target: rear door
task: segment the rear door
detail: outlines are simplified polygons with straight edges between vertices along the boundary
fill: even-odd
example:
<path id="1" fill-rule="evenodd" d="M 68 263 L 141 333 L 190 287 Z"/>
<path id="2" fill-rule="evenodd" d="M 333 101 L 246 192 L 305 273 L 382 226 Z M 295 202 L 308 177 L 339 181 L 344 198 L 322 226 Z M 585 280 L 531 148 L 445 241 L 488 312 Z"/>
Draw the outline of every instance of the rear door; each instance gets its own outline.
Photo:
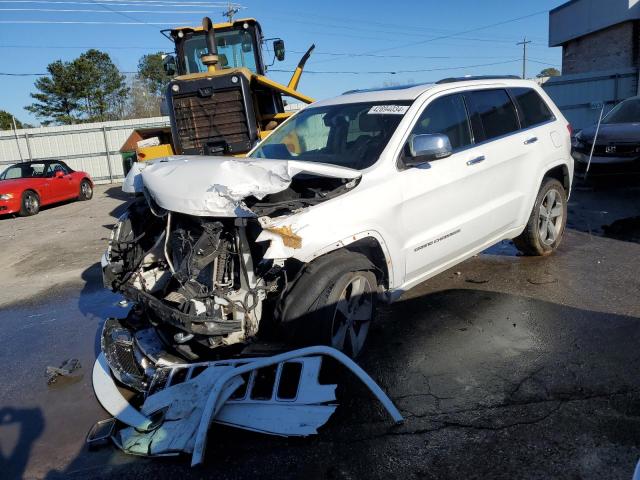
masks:
<path id="1" fill-rule="evenodd" d="M 520 122 L 515 105 L 507 90 L 503 88 L 473 90 L 464 94 L 469 111 L 475 143 L 482 153 L 482 160 L 468 167 L 475 170 L 478 223 L 476 227 L 477 234 L 482 243 L 495 239 L 499 240 L 509 231 L 519 226 L 522 210 L 529 195 L 524 186 L 531 183 L 535 170 L 530 155 L 533 151 L 532 144 L 527 142 L 530 134 L 522 131 Z"/>
<path id="2" fill-rule="evenodd" d="M 557 131 L 559 124 L 552 112 L 538 93 L 533 88 L 520 87 L 508 89 L 517 109 L 522 128 L 520 140 L 525 147 L 525 155 L 521 167 L 521 174 L 513 181 L 518 182 L 513 186 L 525 196 L 520 213 L 520 224 L 525 224 L 529 217 L 532 200 L 536 196 L 540 186 L 537 181 L 539 175 L 544 166 L 553 162 L 561 155 L 562 139 L 566 132 Z"/>

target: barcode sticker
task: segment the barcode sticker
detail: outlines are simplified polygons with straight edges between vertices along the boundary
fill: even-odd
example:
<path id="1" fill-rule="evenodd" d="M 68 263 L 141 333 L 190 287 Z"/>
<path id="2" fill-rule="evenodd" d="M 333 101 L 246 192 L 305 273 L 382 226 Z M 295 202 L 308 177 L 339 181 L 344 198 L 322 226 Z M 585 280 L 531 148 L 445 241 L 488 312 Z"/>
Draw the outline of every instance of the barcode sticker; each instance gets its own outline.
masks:
<path id="1" fill-rule="evenodd" d="M 396 105 L 377 105 L 372 107 L 368 112 L 368 114 L 388 114 L 401 115 L 405 114 L 409 107 L 410 106 Z"/>

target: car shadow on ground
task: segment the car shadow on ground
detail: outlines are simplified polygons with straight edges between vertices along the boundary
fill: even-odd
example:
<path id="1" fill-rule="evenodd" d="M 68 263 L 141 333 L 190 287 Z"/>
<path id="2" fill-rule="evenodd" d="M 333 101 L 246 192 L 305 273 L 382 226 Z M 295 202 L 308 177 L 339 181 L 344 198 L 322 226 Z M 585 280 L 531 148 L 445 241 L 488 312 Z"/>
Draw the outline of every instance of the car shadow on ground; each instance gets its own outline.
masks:
<path id="1" fill-rule="evenodd" d="M 121 200 L 123 203 L 119 205 L 110 212 L 110 215 L 115 218 L 119 218 L 126 210 L 128 206 L 134 197 L 130 194 L 126 193 L 122 191 L 122 185 L 110 187 L 103 192 L 105 196 L 119 200 Z"/>
<path id="2" fill-rule="evenodd" d="M 386 309 L 371 330 L 368 348 L 358 362 L 392 398 L 407 419 L 403 425 L 395 426 L 366 388 L 348 374 L 339 374 L 339 408 L 319 435 L 304 439 L 272 437 L 214 425 L 211 429 L 205 465 L 191 470 L 188 457 L 144 459 L 124 456 L 111 445 L 94 453 L 83 449 L 64 471 L 52 471 L 46 478 L 247 478 L 380 478 L 420 476 L 426 478 L 519 478 L 524 471 L 541 478 L 577 478 L 585 475 L 582 459 L 591 454 L 591 445 L 607 443 L 598 464 L 589 464 L 589 476 L 614 478 L 627 471 L 630 477 L 639 452 L 636 441 L 640 436 L 637 405 L 640 400 L 639 357 L 636 349 L 640 339 L 639 318 L 585 310 L 514 295 L 473 289 L 450 289 L 405 299 Z"/>
<path id="3" fill-rule="evenodd" d="M 3 478 L 12 479 L 17 479 L 24 478 L 25 469 L 31 454 L 32 447 L 41 435 L 44 429 L 45 423 L 43 415 L 39 408 L 26 408 L 0 407 L 0 429 L 10 429 L 18 432 L 12 451 L 7 450 L 12 446 L 0 445 L 0 471 Z"/>

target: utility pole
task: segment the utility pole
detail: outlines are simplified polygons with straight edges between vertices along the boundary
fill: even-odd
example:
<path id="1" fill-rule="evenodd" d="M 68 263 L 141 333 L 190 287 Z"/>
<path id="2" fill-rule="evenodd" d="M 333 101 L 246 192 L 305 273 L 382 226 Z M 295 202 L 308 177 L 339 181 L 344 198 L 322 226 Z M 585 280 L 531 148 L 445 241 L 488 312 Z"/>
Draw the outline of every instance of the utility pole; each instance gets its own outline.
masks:
<path id="1" fill-rule="evenodd" d="M 526 80 L 526 52 L 527 44 L 532 43 L 530 40 L 528 42 L 525 36 L 522 42 L 518 42 L 516 45 L 521 45 L 523 46 L 523 50 L 522 71 L 522 78 Z"/>
<path id="2" fill-rule="evenodd" d="M 228 2 L 227 6 L 227 10 L 223 13 L 223 16 L 227 17 L 229 23 L 233 23 L 233 16 L 237 13 L 238 13 L 240 9 L 238 5 Z"/>

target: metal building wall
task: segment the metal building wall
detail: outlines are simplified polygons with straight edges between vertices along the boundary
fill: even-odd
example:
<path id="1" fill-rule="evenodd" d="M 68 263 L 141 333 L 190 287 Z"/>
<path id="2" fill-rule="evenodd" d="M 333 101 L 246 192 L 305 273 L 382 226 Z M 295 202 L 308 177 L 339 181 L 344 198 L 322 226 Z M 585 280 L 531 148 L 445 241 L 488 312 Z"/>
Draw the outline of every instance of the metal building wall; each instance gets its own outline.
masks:
<path id="1" fill-rule="evenodd" d="M 627 98 L 638 94 L 638 69 L 627 69 L 613 72 L 599 72 L 551 77 L 541 86 L 553 100 L 575 129 L 582 129 L 597 122 L 603 103 L 607 113 L 614 105 Z"/>
<path id="2" fill-rule="evenodd" d="M 21 161 L 49 159 L 56 159 L 64 161 L 73 169 L 88 172 L 97 183 L 109 183 L 123 179 L 123 168 L 119 149 L 135 128 L 163 127 L 169 125 L 169 117 L 155 117 L 151 118 L 51 127 L 44 127 L 11 131 L 0 131 L 0 170 L 6 165 Z"/>

